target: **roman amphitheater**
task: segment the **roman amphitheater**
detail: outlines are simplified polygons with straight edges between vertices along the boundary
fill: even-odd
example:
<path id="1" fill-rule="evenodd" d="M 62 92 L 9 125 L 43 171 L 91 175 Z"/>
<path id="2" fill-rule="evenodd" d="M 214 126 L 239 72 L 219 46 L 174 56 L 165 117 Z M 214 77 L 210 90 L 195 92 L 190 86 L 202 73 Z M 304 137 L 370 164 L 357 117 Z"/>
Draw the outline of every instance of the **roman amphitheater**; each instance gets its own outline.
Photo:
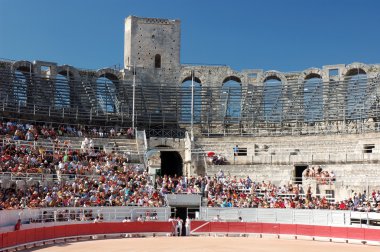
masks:
<path id="1" fill-rule="evenodd" d="M 124 66 L 91 70 L 39 60 L 31 61 L 0 60 L 0 112 L 2 120 L 2 149 L 9 145 L 19 150 L 29 145 L 45 158 L 51 171 L 23 172 L 5 168 L 7 159 L 2 159 L 1 187 L 3 197 L 9 189 L 21 191 L 17 197 L 29 197 L 27 191 L 31 187 L 47 188 L 68 183 L 80 183 L 77 179 L 97 181 L 108 172 L 57 174 L 59 159 L 53 164 L 54 154 L 68 155 L 69 161 L 77 161 L 71 151 L 83 152 L 84 137 L 92 140 L 92 150 L 123 156 L 129 165 L 143 169 L 155 190 L 161 182 L 157 177 L 166 177 L 187 183 L 193 179 L 224 181 L 225 190 L 231 190 L 231 182 L 239 195 L 253 193 L 251 183 L 257 185 L 255 195 L 266 199 L 273 186 L 278 189 L 276 196 L 283 200 L 313 197 L 326 200 L 337 208 L 321 209 L 314 207 L 291 207 L 284 209 L 269 207 L 225 206 L 229 202 L 214 203 L 202 185 L 197 192 L 173 191 L 164 194 L 164 203 L 158 206 L 125 204 L 118 206 L 112 204 L 66 205 L 67 218 L 65 222 L 58 220 L 60 207 L 13 207 L 0 212 L 1 248 L 10 249 L 71 238 L 132 234 L 168 235 L 173 233 L 173 226 L 167 220 L 172 216 L 192 220 L 188 235 L 233 235 L 262 237 L 266 235 L 307 239 L 380 244 L 380 168 L 380 66 L 358 62 L 309 68 L 298 72 L 281 72 L 274 70 L 251 69 L 236 71 L 225 65 L 193 65 L 180 63 L 181 30 L 179 20 L 174 20 L 129 16 L 125 21 Z M 54 143 L 53 137 L 27 139 L 13 138 L 5 128 L 12 124 L 65 130 Z M 105 223 L 98 223 L 98 231 L 91 231 L 91 223 L 81 223 L 76 215 L 90 210 L 103 216 Z M 154 218 L 144 222 L 120 223 L 126 215 L 135 221 L 140 215 L 151 217 L 153 211 Z M 68 127 L 82 129 L 83 135 L 68 134 Z M 18 218 L 22 221 L 21 230 L 13 231 Z M 298 191 L 294 193 L 288 187 L 296 187 Z M 28 238 L 28 232 L 33 232 L 33 239 Z M 338 209 L 342 202 L 348 207 Z M 43 222 L 47 215 L 51 221 Z M 129 128 L 131 135 L 125 134 Z M 52 160 L 46 159 L 51 154 Z"/>

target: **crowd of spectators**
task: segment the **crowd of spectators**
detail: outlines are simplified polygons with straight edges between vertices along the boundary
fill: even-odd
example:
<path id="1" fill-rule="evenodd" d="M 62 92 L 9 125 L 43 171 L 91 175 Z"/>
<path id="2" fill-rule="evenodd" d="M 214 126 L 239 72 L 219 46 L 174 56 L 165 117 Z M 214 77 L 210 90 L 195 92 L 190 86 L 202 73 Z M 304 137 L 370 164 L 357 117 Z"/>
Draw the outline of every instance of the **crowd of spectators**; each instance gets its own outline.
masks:
<path id="1" fill-rule="evenodd" d="M 0 135 L 4 135 L 6 139 L 13 140 L 17 140 L 36 141 L 41 138 L 46 139 L 54 139 L 58 137 L 85 137 L 104 138 L 125 137 L 130 138 L 134 138 L 134 132 L 132 128 L 122 128 L 117 126 L 113 127 L 104 127 L 92 126 L 80 125 L 58 124 L 34 123 L 35 124 L 28 123 L 24 123 L 12 121 L 6 121 L 4 122 L 0 122 Z"/>
<path id="2" fill-rule="evenodd" d="M 59 177 L 64 174 L 77 175 L 88 175 L 95 174 L 99 175 L 102 171 L 110 169 L 125 162 L 125 163 L 129 163 L 128 153 L 107 153 L 103 150 L 95 150 L 93 145 L 84 146 L 80 149 L 75 149 L 71 148 L 70 143 L 60 143 L 57 141 L 53 143 L 55 148 L 49 149 L 42 145 L 26 144 L 19 145 L 12 143 L 6 143 L 1 147 L 0 172 L 10 172 L 14 175 L 21 176 L 26 173 L 36 173 L 53 174 Z M 87 139 L 85 137 L 84 143 Z"/>
<path id="3" fill-rule="evenodd" d="M 0 209 L 7 209 L 35 208 L 48 207 L 76 207 L 99 206 L 131 206 L 154 207 L 159 207 L 164 205 L 164 200 L 150 181 L 148 174 L 140 169 L 138 165 L 133 165 L 125 163 L 119 168 L 115 167 L 110 169 L 103 168 L 98 177 L 87 176 L 77 177 L 74 179 L 61 182 L 57 182 L 50 186 L 44 185 L 37 183 L 24 188 L 18 188 L 15 186 L 5 189 L 3 187 L 0 191 Z"/>
<path id="4" fill-rule="evenodd" d="M 309 167 L 304 170 L 302 175 L 307 179 L 310 178 L 315 179 L 318 184 L 325 185 L 331 184 L 336 180 L 335 173 L 332 171 L 324 170 L 322 166 L 312 166 L 310 167 Z"/>
<path id="5" fill-rule="evenodd" d="M 150 207 L 157 207 L 165 205 L 164 194 L 175 193 L 200 194 L 207 198 L 207 207 L 275 208 L 330 209 L 368 211 L 380 211 L 380 191 L 375 191 L 369 196 L 366 192 L 354 194 L 349 198 L 340 202 L 331 203 L 327 197 L 318 197 L 312 194 L 309 187 L 305 192 L 300 184 L 275 185 L 269 181 L 254 182 L 249 176 L 243 178 L 227 175 L 221 170 L 213 176 L 158 176 L 152 181 L 146 170 L 140 165 L 128 163 L 128 157 L 117 152 L 106 153 L 101 150 L 95 151 L 91 138 L 83 137 L 82 147 L 78 150 L 71 149 L 69 143 L 64 143 L 62 148 L 55 148 L 53 152 L 45 150 L 43 146 L 32 144 L 19 145 L 5 141 L 1 148 L 0 171 L 5 172 L 10 172 L 21 177 L 26 173 L 37 173 L 52 174 L 56 179 L 53 185 L 38 183 L 22 188 L 16 186 L 0 190 L 0 209 L 7 209 L 50 207 L 120 206 L 132 205 Z M 57 132 L 52 128 L 43 126 L 39 127 L 27 124 L 1 123 L 1 134 L 10 134 L 22 140 L 30 132 L 52 137 L 55 141 Z M 305 170 L 303 176 L 317 178 L 320 184 L 335 180 L 335 175 L 318 167 L 310 167 Z M 75 129 L 66 127 L 64 131 L 79 132 Z M 62 179 L 62 175 L 69 175 L 69 179 Z"/>
<path id="6" fill-rule="evenodd" d="M 207 207 L 228 207 L 251 208 L 281 208 L 314 209 L 346 210 L 363 211 L 375 211 L 380 212 L 380 190 L 372 192 L 372 199 L 367 199 L 366 192 L 362 193 L 356 193 L 351 197 L 345 200 L 338 202 L 332 202 L 325 196 L 319 197 L 315 196 L 311 193 L 310 186 L 305 192 L 301 185 L 289 183 L 281 186 L 277 186 L 269 181 L 255 182 L 248 176 L 245 178 L 238 178 L 235 176 L 225 176 L 223 171 L 221 170 L 213 176 L 190 176 L 189 178 L 181 176 L 169 176 L 157 177 L 156 181 L 157 187 L 161 194 L 174 193 L 195 193 L 203 195 L 207 200 Z"/>
<path id="7" fill-rule="evenodd" d="M 221 172 L 212 176 L 157 176 L 154 184 L 150 179 L 147 173 L 138 165 L 132 165 L 124 162 L 111 165 L 99 165 L 98 177 L 84 176 L 77 176 L 75 180 L 66 181 L 49 186 L 33 185 L 26 188 L 16 188 L 0 189 L 0 209 L 11 209 L 45 207 L 75 207 L 98 206 L 126 206 L 131 205 L 147 207 L 158 207 L 165 206 L 164 195 L 171 193 L 201 194 L 206 198 L 208 207 L 270 208 L 324 209 L 337 210 L 380 211 L 380 191 L 374 191 L 368 199 L 367 193 L 353 193 L 352 197 L 340 202 L 332 203 L 325 197 L 316 197 L 312 195 L 309 188 L 306 193 L 299 184 L 289 184 L 278 187 L 269 181 L 256 182 L 251 180 L 249 176 L 241 178 L 226 176 Z M 376 204 L 371 206 L 370 201 Z"/>

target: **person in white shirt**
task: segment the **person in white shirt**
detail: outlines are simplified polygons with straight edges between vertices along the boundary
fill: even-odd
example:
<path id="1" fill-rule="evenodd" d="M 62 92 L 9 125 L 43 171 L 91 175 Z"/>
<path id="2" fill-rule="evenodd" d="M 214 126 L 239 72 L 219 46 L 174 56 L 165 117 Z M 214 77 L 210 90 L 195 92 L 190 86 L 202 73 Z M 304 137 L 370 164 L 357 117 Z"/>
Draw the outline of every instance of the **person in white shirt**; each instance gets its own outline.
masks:
<path id="1" fill-rule="evenodd" d="M 189 236 L 190 234 L 190 221 L 189 217 L 187 217 L 185 223 L 185 230 L 186 234 L 184 235 Z"/>
<path id="2" fill-rule="evenodd" d="M 182 219 L 178 217 L 177 219 L 176 232 L 177 236 L 182 236 L 182 231 L 183 221 Z"/>
<path id="3" fill-rule="evenodd" d="M 220 222 L 221 220 L 220 216 L 218 215 L 216 215 L 213 220 L 213 221 Z"/>

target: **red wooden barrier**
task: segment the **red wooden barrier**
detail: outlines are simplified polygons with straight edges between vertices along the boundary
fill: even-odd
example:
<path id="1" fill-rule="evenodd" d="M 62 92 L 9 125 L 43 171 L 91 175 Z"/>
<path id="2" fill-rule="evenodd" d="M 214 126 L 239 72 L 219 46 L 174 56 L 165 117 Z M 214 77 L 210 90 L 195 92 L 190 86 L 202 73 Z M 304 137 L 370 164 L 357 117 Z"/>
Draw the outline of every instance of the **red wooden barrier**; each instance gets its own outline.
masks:
<path id="1" fill-rule="evenodd" d="M 25 242 L 27 243 L 32 242 L 38 240 L 37 238 L 36 240 L 36 234 L 37 230 L 33 229 L 26 229 L 25 232 Z"/>
<path id="2" fill-rule="evenodd" d="M 210 221 L 207 225 L 206 223 L 208 222 L 204 221 L 192 221 L 191 224 L 191 230 L 196 230 L 196 232 L 201 233 L 205 233 L 210 232 L 211 223 Z"/>
<path id="3" fill-rule="evenodd" d="M 313 236 L 315 235 L 314 230 L 314 226 L 308 225 L 296 225 L 296 234 L 298 235 Z"/>
<path id="4" fill-rule="evenodd" d="M 145 232 L 149 233 L 160 232 L 166 232 L 170 233 L 174 231 L 173 223 L 169 222 L 131 222 L 129 223 L 99 223 L 77 224 L 55 226 L 21 230 L 12 232 L 2 233 L 0 235 L 0 248 L 5 248 L 28 243 L 42 241 L 51 239 L 76 236 L 98 234 L 127 233 L 134 233 Z"/>
<path id="5" fill-rule="evenodd" d="M 26 231 L 24 230 L 17 230 L 19 231 L 15 232 L 17 236 L 16 239 L 16 244 L 22 244 L 26 243 Z"/>
<path id="6" fill-rule="evenodd" d="M 331 237 L 334 238 L 340 238 L 347 239 L 347 228 L 345 227 L 331 227 Z M 352 229 L 351 227 L 350 229 Z"/>
<path id="7" fill-rule="evenodd" d="M 348 239 L 352 239 L 365 240 L 365 229 L 361 228 L 347 228 L 347 237 Z"/>
<path id="8" fill-rule="evenodd" d="M 78 235 L 83 235 L 98 234 L 98 231 L 96 227 L 94 225 L 96 224 L 79 224 L 77 228 L 78 232 Z"/>
<path id="9" fill-rule="evenodd" d="M 263 231 L 262 224 L 260 223 L 246 223 L 246 232 L 249 233 L 261 233 L 263 232 L 262 229 Z"/>
<path id="10" fill-rule="evenodd" d="M 66 233 L 66 229 L 65 225 L 61 226 L 55 226 L 54 229 L 54 238 L 66 237 L 67 236 Z M 73 226 L 75 225 L 71 225 Z M 71 227 L 73 228 L 75 227 Z"/>
<path id="11" fill-rule="evenodd" d="M 262 231 L 263 233 L 274 234 L 279 234 L 280 230 L 280 224 L 264 223 L 262 225 Z"/>
<path id="12" fill-rule="evenodd" d="M 292 224 L 280 224 L 280 232 L 278 233 L 283 234 L 296 234 L 296 229 L 297 231 L 296 225 Z"/>
<path id="13" fill-rule="evenodd" d="M 228 224 L 228 231 L 232 233 L 246 233 L 246 223 L 240 222 L 231 222 L 229 223 Z"/>
<path id="14" fill-rule="evenodd" d="M 314 235 L 318 237 L 331 237 L 331 227 L 329 226 L 314 226 Z"/>
<path id="15" fill-rule="evenodd" d="M 35 241 L 39 241 L 44 239 L 44 228 L 37 228 L 32 230 L 34 230 L 35 238 L 34 242 Z"/>
<path id="16" fill-rule="evenodd" d="M 4 247 L 8 247 L 9 246 L 8 243 L 8 233 L 3 233 L 2 236 L 2 246 Z"/>
<path id="17" fill-rule="evenodd" d="M 15 232 L 11 232 L 5 233 L 3 235 L 3 245 L 4 247 L 8 247 L 15 246 L 17 243 L 17 235 L 18 231 L 13 231 Z"/>
<path id="18" fill-rule="evenodd" d="M 210 231 L 213 232 L 220 232 L 227 233 L 229 232 L 228 223 L 216 222 L 212 222 L 211 224 L 210 222 L 211 226 Z"/>
<path id="19" fill-rule="evenodd" d="M 0 248 L 10 247 L 27 243 L 57 238 L 97 234 L 125 233 L 154 232 L 173 232 L 175 223 L 167 222 L 131 222 L 129 223 L 101 223 L 77 224 L 57 226 L 45 227 L 15 231 L 0 234 Z M 341 227 L 318 226 L 308 225 L 286 224 L 258 223 L 226 222 L 216 222 L 194 221 L 191 224 L 191 230 L 196 233 L 211 232 L 234 233 L 258 233 L 285 234 L 304 235 L 314 237 L 325 237 L 349 239 L 354 239 L 372 241 L 380 241 L 380 229 Z"/>
<path id="20" fill-rule="evenodd" d="M 353 239 L 365 241 L 380 241 L 380 229 L 345 227 L 316 226 L 312 225 L 284 224 L 258 223 L 225 222 L 217 222 L 191 221 L 191 231 L 195 233 L 208 233 L 212 232 L 227 233 L 254 233 L 261 234 L 265 233 L 276 234 L 301 235 L 313 237 L 324 237 L 348 239 Z"/>
<path id="21" fill-rule="evenodd" d="M 73 225 L 65 225 L 64 228 L 65 226 L 65 231 L 66 237 L 77 236 L 78 234 L 79 226 L 81 226 L 81 224 L 75 224 Z"/>
<path id="22" fill-rule="evenodd" d="M 43 237 L 42 239 L 44 240 L 53 239 L 55 238 L 55 234 L 54 230 L 55 228 L 54 226 L 52 227 L 43 227 Z"/>
<path id="23" fill-rule="evenodd" d="M 364 229 L 365 240 L 372 241 L 380 241 L 380 229 Z"/>

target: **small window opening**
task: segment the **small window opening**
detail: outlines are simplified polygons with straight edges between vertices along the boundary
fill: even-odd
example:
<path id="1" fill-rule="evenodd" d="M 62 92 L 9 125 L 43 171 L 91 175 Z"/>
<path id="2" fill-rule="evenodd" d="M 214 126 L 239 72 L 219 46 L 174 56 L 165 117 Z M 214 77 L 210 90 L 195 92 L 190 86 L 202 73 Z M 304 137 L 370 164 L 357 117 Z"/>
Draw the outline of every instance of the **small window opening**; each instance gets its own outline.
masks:
<path id="1" fill-rule="evenodd" d="M 255 78 L 257 78 L 257 73 L 250 73 L 249 72 L 248 77 L 253 78 L 257 79 Z"/>
<path id="2" fill-rule="evenodd" d="M 243 147 L 240 147 L 236 145 L 233 149 L 234 152 L 234 156 L 247 156 L 247 148 Z"/>
<path id="3" fill-rule="evenodd" d="M 48 75 L 50 75 L 50 70 L 51 72 L 50 66 L 46 66 L 42 65 L 41 68 L 41 73 Z"/>
<path id="4" fill-rule="evenodd" d="M 155 68 L 161 68 L 161 55 L 157 54 L 155 56 Z"/>
<path id="5" fill-rule="evenodd" d="M 329 75 L 330 77 L 334 76 L 338 76 L 339 74 L 339 69 L 329 69 Z"/>
<path id="6" fill-rule="evenodd" d="M 364 146 L 363 153 L 373 153 L 373 149 L 375 148 L 375 144 L 365 144 Z"/>

